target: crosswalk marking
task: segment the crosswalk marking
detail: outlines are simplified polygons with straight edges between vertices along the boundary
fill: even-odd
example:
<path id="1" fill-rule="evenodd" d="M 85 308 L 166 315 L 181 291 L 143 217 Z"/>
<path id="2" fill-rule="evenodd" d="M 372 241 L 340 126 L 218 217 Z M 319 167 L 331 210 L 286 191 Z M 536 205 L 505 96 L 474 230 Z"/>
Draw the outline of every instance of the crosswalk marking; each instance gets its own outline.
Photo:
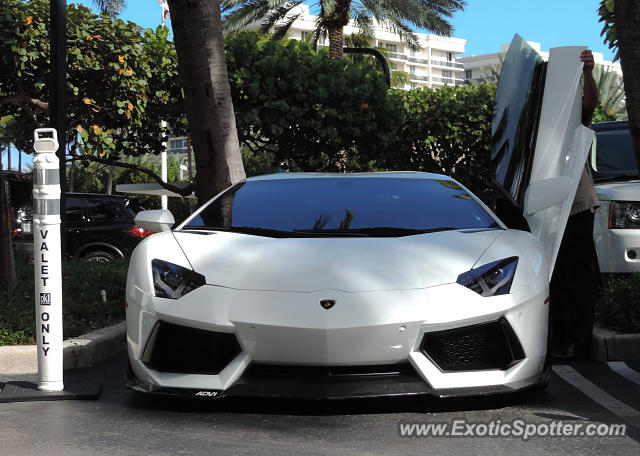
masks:
<path id="1" fill-rule="evenodd" d="M 610 369 L 618 374 L 639 385 L 640 385 L 640 373 L 628 367 L 624 362 L 616 361 L 614 362 L 609 362 L 607 363 Z"/>
<path id="2" fill-rule="evenodd" d="M 580 390 L 590 398 L 616 415 L 637 427 L 640 426 L 640 412 L 631 407 L 625 403 L 615 398 L 587 379 L 569 365 L 557 365 L 553 367 L 553 372 L 569 383 Z"/>

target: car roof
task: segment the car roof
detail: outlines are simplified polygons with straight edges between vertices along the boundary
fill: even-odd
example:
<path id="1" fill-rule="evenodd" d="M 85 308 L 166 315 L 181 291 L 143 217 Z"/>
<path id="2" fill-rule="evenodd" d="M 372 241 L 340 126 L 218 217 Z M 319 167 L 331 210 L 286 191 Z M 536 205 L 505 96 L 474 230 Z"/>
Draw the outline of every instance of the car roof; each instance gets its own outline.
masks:
<path id="1" fill-rule="evenodd" d="M 399 171 L 391 172 L 377 172 L 355 173 L 323 173 L 311 172 L 307 173 L 303 172 L 285 172 L 251 177 L 246 179 L 247 182 L 254 181 L 274 180 L 297 179 L 320 178 L 394 178 L 417 179 L 423 179 L 454 180 L 450 177 L 445 175 L 421 172 Z"/>
<path id="2" fill-rule="evenodd" d="M 610 121 L 608 122 L 601 122 L 592 124 L 592 129 L 597 132 L 601 131 L 620 130 L 629 130 L 629 121 Z"/>

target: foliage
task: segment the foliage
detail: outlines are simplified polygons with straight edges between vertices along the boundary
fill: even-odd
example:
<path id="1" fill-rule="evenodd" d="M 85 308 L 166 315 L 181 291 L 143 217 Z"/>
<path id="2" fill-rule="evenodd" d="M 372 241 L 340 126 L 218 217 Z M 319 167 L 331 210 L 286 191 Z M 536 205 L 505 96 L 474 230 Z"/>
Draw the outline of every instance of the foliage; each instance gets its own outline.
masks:
<path id="1" fill-rule="evenodd" d="M 593 117 L 593 122 L 624 120 L 628 119 L 626 107 L 624 101 L 625 97 L 624 88 L 624 84 L 621 76 L 610 68 L 603 65 L 596 65 L 593 71 L 593 75 L 595 80 L 599 96 L 599 102 Z"/>
<path id="2" fill-rule="evenodd" d="M 310 4 L 311 8 L 319 10 L 319 17 L 314 35 L 315 44 L 321 36 L 333 28 L 346 25 L 351 18 L 364 36 L 372 38 L 374 21 L 384 25 L 390 30 L 400 35 L 401 39 L 412 46 L 417 46 L 417 38 L 410 28 L 414 27 L 425 29 L 448 37 L 453 29 L 446 19 L 453 17 L 454 12 L 463 9 L 465 2 L 461 0 L 440 0 L 436 2 L 428 2 L 413 0 L 398 2 L 380 1 L 376 2 L 344 0 L 318 0 Z M 248 25 L 257 21 L 261 23 L 261 32 L 269 32 L 273 28 L 276 41 L 284 36 L 293 23 L 300 16 L 298 7 L 307 1 L 301 0 L 221 0 L 225 30 L 230 32 L 244 29 Z"/>
<path id="3" fill-rule="evenodd" d="M 100 328 L 114 324 L 124 319 L 125 286 L 128 260 L 124 259 L 103 263 L 97 263 L 82 261 L 63 261 L 63 332 L 65 338 L 75 337 Z M 32 264 L 17 264 L 18 286 L 12 293 L 0 291 L 0 345 L 27 344 L 34 343 L 35 335 L 34 268 Z M 101 289 L 106 291 L 107 303 L 103 304 L 100 293 Z"/>
<path id="4" fill-rule="evenodd" d="M 598 11 L 600 18 L 599 22 L 603 22 L 603 28 L 601 34 L 604 38 L 604 43 L 608 45 L 610 49 L 616 50 L 616 54 L 613 61 L 615 61 L 619 58 L 618 47 L 618 40 L 617 40 L 615 23 L 616 19 L 615 14 L 615 0 L 601 0 L 601 2 Z"/>
<path id="5" fill-rule="evenodd" d="M 394 141 L 403 121 L 402 105 L 398 97 L 389 95 L 384 77 L 375 65 L 366 61 L 330 60 L 325 50 L 315 53 L 308 43 L 293 40 L 276 42 L 262 39 L 254 32 L 245 32 L 226 37 L 227 63 L 237 118 L 239 140 L 254 154 L 271 153 L 271 163 L 284 163 L 284 168 L 310 171 L 339 169 L 352 171 L 369 169 L 369 161 L 386 151 Z"/>
<path id="6" fill-rule="evenodd" d="M 493 189 L 491 185 L 491 123 L 496 86 L 492 83 L 461 86 L 446 86 L 437 90 L 421 89 L 394 92 L 404 103 L 406 122 L 397 137 L 397 145 L 377 163 L 382 167 L 394 170 L 416 170 L 450 175 L 468 187 L 486 203 L 491 204 L 493 200 Z"/>
<path id="7" fill-rule="evenodd" d="M 68 121 L 67 142 L 71 142 L 77 133 L 81 136 L 85 152 L 103 157 L 110 156 L 116 158 L 122 153 L 136 155 L 159 150 L 162 139 L 160 120 L 166 120 L 173 129 L 184 130 L 181 97 L 177 82 L 177 67 L 174 47 L 167 39 L 168 31 L 160 27 L 155 31 L 142 29 L 134 23 L 111 19 L 107 14 L 97 16 L 81 4 L 70 4 L 68 10 L 67 50 L 68 54 L 67 83 L 67 115 Z M 48 125 L 49 71 L 49 2 L 42 0 L 4 0 L 0 6 L 0 117 L 13 116 L 9 133 L 13 142 L 20 150 L 29 151 L 33 128 Z"/>
<path id="8" fill-rule="evenodd" d="M 597 305 L 596 319 L 606 326 L 624 332 L 640 332 L 640 273 L 635 273 L 622 278 L 612 278 L 605 283 L 601 296 Z"/>

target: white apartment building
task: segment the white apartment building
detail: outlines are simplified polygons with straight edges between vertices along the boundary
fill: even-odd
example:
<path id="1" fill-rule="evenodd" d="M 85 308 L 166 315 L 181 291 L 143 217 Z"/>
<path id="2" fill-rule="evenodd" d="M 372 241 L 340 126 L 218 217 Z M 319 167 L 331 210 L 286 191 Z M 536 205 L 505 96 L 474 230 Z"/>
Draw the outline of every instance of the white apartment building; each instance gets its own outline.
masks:
<path id="1" fill-rule="evenodd" d="M 422 87 L 438 88 L 446 84 L 451 85 L 464 84 L 464 65 L 457 60 L 457 55 L 465 52 L 466 39 L 437 36 L 432 34 L 415 33 L 420 46 L 420 50 L 413 50 L 403 43 L 398 35 L 383 25 L 377 23 L 374 29 L 374 42 L 370 46 L 388 49 L 388 58 L 392 63 L 392 71 L 403 71 L 409 75 L 409 83 L 403 88 L 408 89 Z M 303 4 L 292 11 L 292 15 L 300 14 L 298 18 L 294 21 L 288 33 L 289 38 L 303 40 L 313 35 L 316 23 L 317 16 L 311 14 L 309 6 Z M 358 29 L 351 21 L 344 29 L 345 37 L 358 33 Z M 328 38 L 319 41 L 319 45 L 328 46 Z M 259 28 L 259 23 L 248 28 L 254 29 Z"/>
<path id="2" fill-rule="evenodd" d="M 481 82 L 487 78 L 491 78 L 498 74 L 510 45 L 510 43 L 501 44 L 500 52 L 486 54 L 474 56 L 459 57 L 458 61 L 464 64 L 465 80 L 473 82 Z M 596 65 L 602 65 L 622 75 L 622 71 L 619 62 L 613 62 L 605 60 L 602 53 L 593 52 L 594 58 Z M 550 53 L 541 50 L 541 44 L 537 42 L 526 41 L 547 62 Z"/>

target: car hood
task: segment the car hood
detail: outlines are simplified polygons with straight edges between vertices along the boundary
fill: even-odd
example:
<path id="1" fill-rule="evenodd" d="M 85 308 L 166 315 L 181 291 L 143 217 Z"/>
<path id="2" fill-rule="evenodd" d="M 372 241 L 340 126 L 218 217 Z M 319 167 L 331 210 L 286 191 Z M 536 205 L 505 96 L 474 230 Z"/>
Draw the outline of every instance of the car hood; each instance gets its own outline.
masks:
<path id="1" fill-rule="evenodd" d="M 174 232 L 175 237 L 195 271 L 205 275 L 207 284 L 239 289 L 308 292 L 326 289 L 356 292 L 424 288 L 456 281 L 459 274 L 471 269 L 481 255 L 504 231 L 499 228 L 483 231 L 472 230 L 441 232 L 393 238 L 356 237 L 342 238 L 274 238 L 227 232 Z"/>
<path id="2" fill-rule="evenodd" d="M 602 201 L 640 201 L 640 180 L 632 180 L 630 181 L 604 182 L 600 183 L 596 182 L 595 187 L 598 198 Z"/>

